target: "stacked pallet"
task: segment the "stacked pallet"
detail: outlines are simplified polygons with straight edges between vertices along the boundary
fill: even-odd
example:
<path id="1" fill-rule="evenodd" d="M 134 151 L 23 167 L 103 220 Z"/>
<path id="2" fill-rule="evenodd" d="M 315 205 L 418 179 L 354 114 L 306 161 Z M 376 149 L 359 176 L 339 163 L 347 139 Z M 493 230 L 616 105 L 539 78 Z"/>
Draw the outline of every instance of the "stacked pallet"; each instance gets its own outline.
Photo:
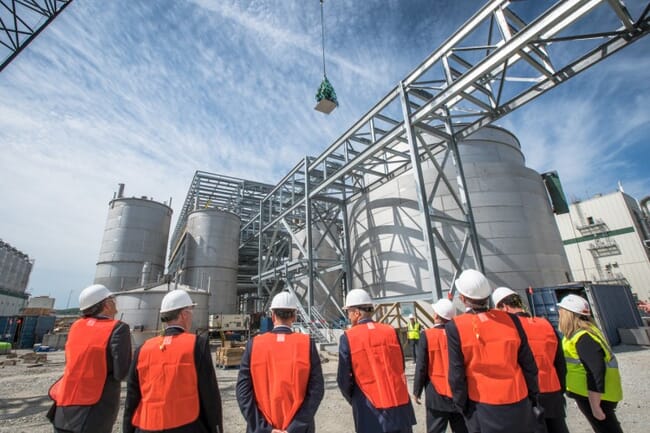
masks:
<path id="1" fill-rule="evenodd" d="M 245 348 L 244 346 L 235 346 L 231 344 L 227 344 L 222 347 L 217 348 L 215 356 L 216 362 L 217 367 L 222 368 L 238 367 L 241 363 L 242 358 Z M 225 343 L 231 343 L 230 341 Z"/>

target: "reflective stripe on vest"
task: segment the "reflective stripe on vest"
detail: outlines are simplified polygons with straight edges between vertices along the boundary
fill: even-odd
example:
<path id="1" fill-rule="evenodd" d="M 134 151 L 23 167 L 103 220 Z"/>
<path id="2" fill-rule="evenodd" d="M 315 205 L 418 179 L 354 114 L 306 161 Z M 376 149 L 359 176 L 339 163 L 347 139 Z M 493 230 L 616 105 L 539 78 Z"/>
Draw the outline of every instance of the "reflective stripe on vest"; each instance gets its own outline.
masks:
<path id="1" fill-rule="evenodd" d="M 429 362 L 428 368 L 428 372 L 430 380 L 437 393 L 451 398 L 452 394 L 448 380 L 449 362 L 446 333 L 444 327 L 434 327 L 424 331 L 427 342 Z"/>
<path id="2" fill-rule="evenodd" d="M 518 316 L 526 335 L 538 368 L 538 380 L 540 392 L 545 393 L 556 392 L 561 390 L 561 385 L 554 364 L 555 357 L 558 347 L 558 340 L 551 324 L 545 319 Z"/>
<path id="3" fill-rule="evenodd" d="M 65 348 L 66 363 L 63 376 L 53 384 L 49 391 L 50 398 L 56 402 L 57 406 L 93 405 L 98 402 L 101 397 L 107 377 L 107 349 L 111 334 L 118 320 L 109 319 L 83 318 L 78 320 L 71 326 Z"/>
<path id="4" fill-rule="evenodd" d="M 374 322 L 359 324 L 346 331 L 350 347 L 352 368 L 356 384 L 375 408 L 382 409 L 400 406 L 409 402 L 409 397 L 406 380 L 402 350 L 394 328 L 388 325 Z"/>
<path id="5" fill-rule="evenodd" d="M 418 340 L 420 336 L 420 324 L 418 323 L 411 324 L 410 320 L 407 327 L 407 339 L 416 340 Z"/>
<path id="6" fill-rule="evenodd" d="M 522 370 L 518 362 L 518 352 L 521 342 L 517 328 L 512 319 L 507 313 L 496 310 L 490 310 L 482 313 L 474 314 L 467 313 L 453 318 L 459 332 L 461 349 L 464 357 L 465 371 L 469 398 L 475 402 L 491 404 L 510 404 L 518 402 L 527 397 L 528 390 Z"/>
<path id="7" fill-rule="evenodd" d="M 197 378 L 194 353 L 195 349 L 196 335 L 187 333 L 183 333 L 175 335 L 154 337 L 144 343 L 139 354 L 137 366 L 141 396 L 141 400 L 132 419 L 133 424 L 143 430 L 167 430 L 188 424 L 196 420 L 199 415 L 199 402 Z"/>
<path id="8" fill-rule="evenodd" d="M 285 333 L 265 333 L 254 338 L 251 349 L 250 370 L 256 403 L 265 418 L 274 429 L 286 430 L 304 401 L 310 374 L 310 338 L 307 334 Z"/>
<path id="9" fill-rule="evenodd" d="M 565 336 L 562 341 L 563 349 L 567 365 L 567 371 L 566 386 L 568 391 L 581 396 L 588 397 L 587 376 L 586 370 L 579 358 L 576 345 L 581 336 L 586 334 L 599 344 L 605 353 L 606 370 L 605 375 L 605 391 L 602 395 L 602 399 L 607 401 L 616 402 L 621 401 L 623 397 L 621 381 L 617 360 L 605 342 L 605 338 L 597 327 L 592 326 L 590 331 L 582 329 L 576 332 L 569 340 Z"/>

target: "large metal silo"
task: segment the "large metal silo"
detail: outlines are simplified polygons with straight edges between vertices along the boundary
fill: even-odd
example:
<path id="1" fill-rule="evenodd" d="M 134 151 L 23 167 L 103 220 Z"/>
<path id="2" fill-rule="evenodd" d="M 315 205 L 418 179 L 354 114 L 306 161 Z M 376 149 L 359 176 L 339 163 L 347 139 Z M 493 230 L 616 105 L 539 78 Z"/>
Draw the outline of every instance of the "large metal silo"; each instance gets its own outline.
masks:
<path id="1" fill-rule="evenodd" d="M 327 269 L 340 262 L 341 258 L 337 252 L 336 246 L 331 243 L 331 238 L 325 235 L 328 231 L 336 233 L 338 228 L 331 222 L 329 227 L 323 222 L 317 222 L 312 228 L 312 236 L 314 273 L 319 275 L 319 281 L 314 283 L 313 292 L 313 308 L 327 321 L 333 321 L 341 318 L 341 313 L 329 299 L 331 294 L 338 302 L 342 302 L 342 287 L 338 277 L 340 272 L 333 270 L 328 272 Z M 294 243 L 292 247 L 292 261 L 306 260 L 304 252 L 307 246 L 306 230 L 302 229 L 294 234 Z M 308 276 L 304 275 L 301 279 L 290 281 L 302 305 L 308 305 L 307 297 L 308 293 Z"/>
<path id="2" fill-rule="evenodd" d="M 499 127 L 488 126 L 478 131 L 458 144 L 486 273 L 494 286 L 504 285 L 523 292 L 529 286 L 542 287 L 567 281 L 570 269 L 541 177 L 536 171 L 526 167 L 519 143 L 514 135 Z M 429 273 L 413 174 L 409 171 L 362 196 L 348 207 L 351 231 L 353 287 L 369 287 L 374 295 L 383 297 L 430 292 L 433 286 Z M 430 205 L 438 218 L 452 217 L 463 218 L 447 187 L 457 191 L 456 182 L 448 186 L 436 182 L 433 164 L 429 161 L 423 165 L 425 188 L 430 192 L 435 185 L 438 192 Z M 440 249 L 439 243 L 435 242 L 439 268 L 444 291 L 449 289 L 453 276 L 453 268 Z M 455 257 L 459 256 L 463 230 L 446 225 L 442 234 L 448 247 L 456 248 Z M 449 164 L 448 179 L 455 179 L 454 167 Z"/>
<path id="3" fill-rule="evenodd" d="M 209 310 L 210 314 L 233 314 L 238 312 L 237 286 L 238 256 L 240 228 L 241 222 L 240 217 L 233 213 L 211 208 L 192 211 L 188 217 L 186 227 L 187 238 L 184 245 L 185 250 L 182 276 L 180 281 L 190 286 L 207 291 L 211 294 Z"/>
<path id="4" fill-rule="evenodd" d="M 169 206 L 144 197 L 140 198 L 128 198 L 122 197 L 120 188 L 120 194 L 110 202 L 108 214 L 94 279 L 95 284 L 103 284 L 113 291 L 121 291 L 140 286 L 141 284 L 143 266 L 148 262 L 150 267 L 150 280 L 143 283 L 155 282 L 164 272 L 167 247 L 172 210 Z"/>

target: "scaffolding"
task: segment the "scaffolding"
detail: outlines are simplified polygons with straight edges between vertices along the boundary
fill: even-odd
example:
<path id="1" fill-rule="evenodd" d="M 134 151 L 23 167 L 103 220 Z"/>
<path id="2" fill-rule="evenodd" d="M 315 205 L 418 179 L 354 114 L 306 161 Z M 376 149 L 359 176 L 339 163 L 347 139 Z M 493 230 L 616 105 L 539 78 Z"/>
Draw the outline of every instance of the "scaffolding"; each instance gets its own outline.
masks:
<path id="1" fill-rule="evenodd" d="M 426 261 L 432 287 L 420 297 L 431 302 L 442 297 L 444 291 L 452 291 L 456 276 L 467 267 L 484 268 L 458 148 L 458 142 L 646 35 L 650 28 L 648 14 L 649 4 L 641 3 L 636 20 L 625 5 L 617 0 L 569 0 L 556 2 L 547 8 L 549 2 L 513 2 L 506 0 L 494 0 L 487 3 L 456 32 L 318 157 L 304 157 L 262 200 L 255 235 L 259 243 L 258 273 L 255 279 L 259 297 L 268 296 L 284 288 L 294 289 L 299 282 L 307 287 L 304 312 L 310 320 L 315 291 L 321 291 L 340 312 L 340 297 L 333 296 L 337 285 L 351 289 L 350 232 L 347 206 L 362 195 L 408 171 L 415 177 L 423 238 L 426 242 Z M 451 194 L 456 213 L 436 207 L 433 200 L 443 189 Z M 323 261 L 316 252 L 323 241 L 335 246 L 337 258 Z M 424 186 L 422 163 L 428 160 L 436 172 L 433 186 Z M 438 263 L 443 259 L 453 267 L 451 278 L 441 275 Z M 461 231 L 462 235 L 450 242 L 444 235 L 447 230 Z M 336 273 L 338 278 L 323 279 L 326 274 Z M 451 168 L 452 176 L 444 174 L 446 168 Z M 295 236 L 304 232 L 304 240 Z"/>

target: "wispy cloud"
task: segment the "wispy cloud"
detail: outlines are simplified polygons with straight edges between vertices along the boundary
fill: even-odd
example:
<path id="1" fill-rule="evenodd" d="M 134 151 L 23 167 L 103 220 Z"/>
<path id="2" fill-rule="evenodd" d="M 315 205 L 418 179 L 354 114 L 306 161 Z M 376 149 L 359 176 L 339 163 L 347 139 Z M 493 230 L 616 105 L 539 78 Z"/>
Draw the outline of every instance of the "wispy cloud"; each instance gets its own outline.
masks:
<path id="1" fill-rule="evenodd" d="M 162 202 L 172 197 L 177 212 L 195 169 L 275 183 L 305 155 L 318 155 L 448 37 L 478 7 L 475 1 L 325 1 L 327 73 L 339 96 L 340 107 L 327 117 L 313 110 L 314 95 L 322 77 L 320 17 L 319 1 L 160 0 L 156 2 L 116 0 L 108 2 L 73 2 L 0 76 L 0 140 L 4 149 L 0 158 L 0 236 L 37 260 L 30 285 L 36 294 L 54 294 L 60 307 L 72 289 L 79 289 L 92 280 L 108 204 L 118 182 L 126 183 L 126 195 L 148 195 Z M 536 101 L 500 122 L 520 137 L 529 166 L 540 171 L 558 169 L 570 195 L 612 189 L 619 177 L 632 194 L 646 194 L 650 187 L 644 164 L 649 158 L 646 138 L 650 129 L 645 101 L 650 98 L 648 41 L 642 42 Z"/>

